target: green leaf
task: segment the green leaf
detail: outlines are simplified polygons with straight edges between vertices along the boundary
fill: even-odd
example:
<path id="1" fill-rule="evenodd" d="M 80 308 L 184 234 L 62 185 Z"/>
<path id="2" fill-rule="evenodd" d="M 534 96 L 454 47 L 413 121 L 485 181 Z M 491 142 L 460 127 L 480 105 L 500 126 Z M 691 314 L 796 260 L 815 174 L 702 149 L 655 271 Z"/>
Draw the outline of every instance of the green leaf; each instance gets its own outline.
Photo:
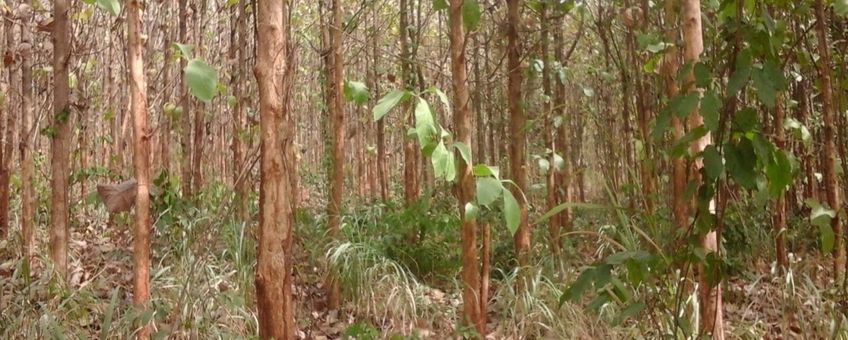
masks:
<path id="1" fill-rule="evenodd" d="M 535 220 L 534 225 L 537 225 L 542 223 L 549 219 L 553 216 L 569 208 L 577 208 L 593 210 L 598 210 L 615 209 L 615 208 L 608 206 L 597 204 L 589 203 L 571 202 L 567 202 L 556 206 L 552 208 L 542 216 Z"/>
<path id="2" fill-rule="evenodd" d="M 705 88 L 709 86 L 711 82 L 711 75 L 709 70 L 705 64 L 700 62 L 695 65 L 693 71 L 695 79 L 696 86 L 700 88 Z"/>
<path id="3" fill-rule="evenodd" d="M 491 176 L 499 179 L 499 168 L 495 166 L 490 166 L 483 164 L 478 164 L 473 167 L 473 172 L 474 176 L 479 177 L 487 177 Z"/>
<path id="4" fill-rule="evenodd" d="M 503 194 L 504 202 L 503 212 L 507 227 L 510 232 L 514 235 L 518 229 L 520 222 L 520 210 L 519 205 L 516 199 L 513 195 L 511 191 L 504 187 L 502 190 Z"/>
<path id="5" fill-rule="evenodd" d="M 192 55 L 193 45 L 189 44 L 173 43 L 172 46 L 179 52 L 181 57 L 187 59 L 185 60 L 189 60 L 192 59 Z"/>
<path id="6" fill-rule="evenodd" d="M 393 90 L 380 99 L 373 109 L 373 121 L 379 121 L 400 102 L 406 98 L 409 92 L 402 90 Z"/>
<path id="7" fill-rule="evenodd" d="M 466 30 L 473 31 L 479 25 L 481 18 L 482 13 L 479 5 L 477 0 L 464 0 L 462 6 L 462 11 L 463 21 L 465 25 Z"/>
<path id="8" fill-rule="evenodd" d="M 367 87 L 364 83 L 356 81 L 346 81 L 344 85 L 344 94 L 347 100 L 354 102 L 360 105 L 366 103 L 369 99 L 370 95 Z"/>
<path id="9" fill-rule="evenodd" d="M 97 5 L 101 8 L 107 11 L 116 16 L 120 15 L 121 9 L 121 5 L 119 1 L 117 0 L 96 0 Z"/>
<path id="10" fill-rule="evenodd" d="M 192 95 L 205 102 L 210 102 L 214 97 L 217 91 L 218 80 L 216 70 L 198 58 L 195 58 L 188 62 L 184 70 L 186 81 Z"/>
<path id="11" fill-rule="evenodd" d="M 418 102 L 415 108 L 414 114 L 415 116 L 415 127 L 419 143 L 423 146 L 435 141 L 437 132 L 435 121 L 428 103 L 421 98 L 418 98 Z"/>
<path id="12" fill-rule="evenodd" d="M 782 194 L 792 181 L 793 173 L 792 164 L 787 154 L 784 150 L 777 150 L 774 154 L 774 160 L 766 165 L 766 175 L 769 180 L 769 191 L 772 196 L 778 197 Z"/>
<path id="13" fill-rule="evenodd" d="M 646 304 L 641 302 L 636 302 L 631 304 L 622 310 L 616 317 L 613 322 L 613 325 L 617 325 L 626 320 L 638 314 L 646 308 Z"/>
<path id="14" fill-rule="evenodd" d="M 756 110 L 749 107 L 747 107 L 737 112 L 734 116 L 732 123 L 734 129 L 741 132 L 748 132 L 752 131 L 757 127 L 758 123 L 758 116 Z"/>
<path id="15" fill-rule="evenodd" d="M 773 84 L 771 84 L 766 75 L 762 70 L 755 70 L 752 75 L 753 84 L 757 91 L 757 94 L 760 100 L 769 108 L 773 108 L 775 105 L 777 92 Z"/>
<path id="16" fill-rule="evenodd" d="M 712 91 L 706 92 L 701 100 L 701 108 L 700 113 L 704 120 L 704 125 L 712 132 L 716 132 L 719 127 L 719 111 L 721 104 L 717 95 Z"/>
<path id="17" fill-rule="evenodd" d="M 745 86 L 750 78 L 753 61 L 750 50 L 745 49 L 738 55 L 736 63 L 736 68 L 732 75 L 729 78 L 726 91 L 728 96 L 734 96 Z"/>
<path id="18" fill-rule="evenodd" d="M 835 234 L 833 230 L 829 224 L 819 224 L 818 227 L 820 232 L 821 250 L 825 253 L 829 253 L 833 250 L 835 238 Z"/>
<path id="19" fill-rule="evenodd" d="M 671 148 L 670 155 L 673 157 L 681 157 L 686 153 L 692 142 L 704 136 L 709 132 L 705 126 L 701 125 L 691 130 L 677 141 L 675 145 Z"/>
<path id="20" fill-rule="evenodd" d="M 433 0 L 433 9 L 437 11 L 447 9 L 449 6 L 446 0 Z"/>
<path id="21" fill-rule="evenodd" d="M 479 215 L 479 209 L 474 203 L 470 202 L 469 202 L 465 204 L 464 219 L 467 221 L 475 220 Z"/>
<path id="22" fill-rule="evenodd" d="M 453 154 L 447 150 L 447 148 L 443 142 L 439 142 L 431 156 L 431 160 L 434 170 L 434 176 L 438 178 L 442 178 L 450 182 L 454 180 L 456 175 L 456 171 Z"/>
<path id="23" fill-rule="evenodd" d="M 699 99 L 699 92 L 690 92 L 690 93 L 678 95 L 671 99 L 669 105 L 671 110 L 677 117 L 681 118 L 685 117 L 690 113 L 694 111 L 698 107 Z"/>
<path id="24" fill-rule="evenodd" d="M 461 156 L 467 165 L 469 165 L 473 164 L 472 159 L 471 148 L 466 144 L 462 142 L 455 142 L 453 147 L 459 151 Z"/>
<path id="25" fill-rule="evenodd" d="M 722 158 L 718 151 L 714 145 L 708 145 L 703 152 L 704 166 L 705 172 L 708 178 L 712 180 L 719 178 L 724 171 L 724 166 Z"/>
<path id="26" fill-rule="evenodd" d="M 442 104 L 449 115 L 451 112 L 451 105 L 447 96 L 443 91 L 435 87 L 431 87 L 426 91 L 436 94 Z"/>
<path id="27" fill-rule="evenodd" d="M 591 285 L 596 273 L 596 267 L 587 267 L 578 277 L 566 290 L 561 297 L 559 303 L 560 307 L 565 301 L 574 301 L 578 300 Z"/>
<path id="28" fill-rule="evenodd" d="M 493 177 L 478 177 L 476 180 L 476 200 L 479 205 L 488 206 L 497 200 L 501 195 L 504 188 L 500 180 Z"/>
<path id="29" fill-rule="evenodd" d="M 750 141 L 746 139 L 742 139 L 742 141 L 737 145 L 730 143 L 726 143 L 724 147 L 724 151 L 727 170 L 737 183 L 746 188 L 753 190 L 757 187 L 755 168 L 757 159 Z"/>
<path id="30" fill-rule="evenodd" d="M 848 16 L 848 0 L 834 0 L 833 3 L 834 8 L 834 12 L 838 15 L 845 17 Z"/>

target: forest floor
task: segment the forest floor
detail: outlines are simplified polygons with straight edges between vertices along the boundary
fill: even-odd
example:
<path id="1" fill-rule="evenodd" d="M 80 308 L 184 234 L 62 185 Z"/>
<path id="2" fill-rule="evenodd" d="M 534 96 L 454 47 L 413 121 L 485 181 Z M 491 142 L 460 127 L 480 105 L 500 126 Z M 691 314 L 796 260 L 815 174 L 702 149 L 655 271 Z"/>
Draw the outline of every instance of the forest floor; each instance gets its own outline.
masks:
<path id="1" fill-rule="evenodd" d="M 257 332 L 252 280 L 253 249 L 250 230 L 233 224 L 220 225 L 207 218 L 191 223 L 181 220 L 185 227 L 179 230 L 157 229 L 151 274 L 152 311 L 140 312 L 132 309 L 132 263 L 131 238 L 126 216 L 118 219 L 118 227 L 108 227 L 105 217 L 94 213 L 98 217 L 77 216 L 86 222 L 75 227 L 71 237 L 70 290 L 56 284 L 47 274 L 46 244 L 42 242 L 29 274 L 19 256 L 19 244 L 16 234 L 0 244 L 0 333 L 0 338 L 125 338 L 131 336 L 134 321 L 152 319 L 159 338 L 251 338 Z M 299 339 L 357 338 L 362 339 L 443 339 L 460 337 L 466 330 L 458 329 L 456 316 L 461 304 L 455 277 L 425 278 L 417 277 L 396 262 L 378 259 L 386 254 L 372 251 L 370 260 L 350 261 L 352 250 L 360 254 L 370 252 L 355 241 L 329 249 L 314 245 L 322 243 L 318 225 L 302 225 L 294 256 L 295 297 Z M 779 275 L 763 256 L 747 258 L 739 267 L 743 269 L 724 283 L 724 310 L 729 338 L 754 339 L 824 338 L 845 332 L 840 322 L 845 306 L 833 303 L 838 300 L 832 291 L 820 287 L 832 287 L 826 259 L 814 253 L 794 258 L 790 271 Z M 505 272 L 493 274 L 488 339 L 550 338 L 555 339 L 657 338 L 671 329 L 671 312 L 656 308 L 635 319 L 614 325 L 614 313 L 603 308 L 596 313 L 584 310 L 583 303 L 567 303 L 558 307 L 559 297 L 579 271 L 579 267 L 597 260 L 601 241 L 585 241 L 570 254 L 581 259 L 562 274 L 547 275 L 542 268 L 532 275 L 528 292 L 521 294 L 514 292 L 514 278 Z M 357 271 L 342 280 L 348 301 L 340 311 L 326 311 L 323 284 L 327 258 L 344 256 L 346 268 Z M 657 292 L 646 301 L 674 298 L 673 292 Z M 695 306 L 694 295 L 682 297 L 685 304 Z M 47 240 L 43 229 L 38 239 Z"/>

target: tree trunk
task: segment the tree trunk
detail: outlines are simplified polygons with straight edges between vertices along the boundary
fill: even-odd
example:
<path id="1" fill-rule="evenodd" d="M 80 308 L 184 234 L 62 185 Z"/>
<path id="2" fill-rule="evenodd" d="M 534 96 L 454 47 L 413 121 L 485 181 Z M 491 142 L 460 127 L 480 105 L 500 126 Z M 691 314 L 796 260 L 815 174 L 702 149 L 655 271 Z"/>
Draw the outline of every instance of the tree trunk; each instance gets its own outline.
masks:
<path id="1" fill-rule="evenodd" d="M 130 90 L 131 108 L 133 119 L 134 152 L 133 159 L 137 184 L 137 192 L 135 198 L 136 217 L 135 222 L 135 237 L 133 245 L 134 263 L 134 283 L 133 302 L 139 310 L 145 310 L 149 294 L 150 248 L 149 250 L 151 219 L 150 215 L 149 186 L 150 166 L 149 162 L 150 144 L 150 136 L 147 127 L 147 89 L 144 71 L 143 48 L 140 35 L 142 31 L 141 0 L 131 0 L 127 9 L 127 19 L 128 39 L 127 44 L 130 74 Z M 138 339 L 148 339 L 150 335 L 150 324 L 142 324 L 136 335 Z"/>
<path id="2" fill-rule="evenodd" d="M 473 201 L 475 193 L 475 179 L 472 173 L 472 165 L 466 163 L 457 150 L 455 157 L 459 162 L 456 189 L 462 223 L 461 235 L 462 241 L 462 290 L 464 320 L 468 326 L 474 325 L 481 337 L 486 337 L 485 318 L 486 311 L 480 309 L 483 304 L 479 293 L 481 285 L 477 245 L 477 220 L 465 217 L 464 207 L 467 202 Z M 449 27 L 450 51 L 453 97 L 452 103 L 456 141 L 471 146 L 471 124 L 472 110 L 470 106 L 466 69 L 466 56 L 465 49 L 466 37 L 463 25 L 462 8 L 463 0 L 451 0 L 449 11 Z"/>
<path id="3" fill-rule="evenodd" d="M 418 160 L 419 154 L 414 139 L 404 136 L 404 196 L 406 204 L 408 205 L 417 200 L 419 195 L 418 170 Z M 409 24 L 408 20 L 409 16 L 409 8 L 407 0 L 400 0 L 400 23 L 399 28 L 400 34 L 401 56 L 401 83 L 405 90 L 412 90 L 413 87 L 412 76 L 411 56 L 409 44 Z M 410 111 L 411 107 L 408 100 L 403 105 L 405 118 L 410 125 L 414 126 L 414 117 Z"/>
<path id="4" fill-rule="evenodd" d="M 11 166 L 13 159 L 14 132 L 16 119 L 14 119 L 15 103 L 15 97 L 6 94 L 11 92 L 10 85 L 18 82 L 16 66 L 15 64 L 6 65 L 8 79 L 0 84 L 0 96 L 6 96 L 0 99 L 0 240 L 5 240 L 9 231 L 9 213 Z M 16 46 L 14 30 L 16 25 L 11 21 L 7 21 L 4 25 L 4 32 L 6 48 L 5 52 L 12 56 L 14 52 L 8 51 Z"/>
<path id="5" fill-rule="evenodd" d="M 193 184 L 192 173 L 192 161 L 193 149 L 191 123 L 191 101 L 189 95 L 188 88 L 184 76 L 180 76 L 180 87 L 181 91 L 180 98 L 180 120 L 181 138 L 180 140 L 182 153 L 181 170 L 181 178 L 183 195 L 189 197 L 193 195 L 192 184 Z M 189 17 L 187 0 L 178 0 L 179 12 L 179 43 L 188 44 L 188 37 L 187 28 Z M 187 63 L 186 58 L 181 58 L 180 63 L 180 69 L 184 70 Z"/>
<path id="6" fill-rule="evenodd" d="M 288 112 L 285 101 L 286 93 L 285 75 L 290 58 L 287 43 L 288 19 L 285 15 L 287 1 L 257 0 L 257 31 L 256 62 L 254 73 L 258 83 L 260 104 L 261 155 L 260 210 L 259 233 L 255 279 L 259 329 L 259 336 L 264 339 L 272 338 L 282 340 L 294 339 L 296 325 L 293 316 L 291 262 L 292 229 L 294 222 L 293 200 L 296 192 L 291 178 L 297 174 L 289 151 L 295 135 L 292 125 L 287 124 Z"/>
<path id="7" fill-rule="evenodd" d="M 724 339 L 721 288 L 720 284 L 710 282 L 707 278 L 706 267 L 699 265 L 700 313 L 702 320 L 700 324 L 702 334 L 711 334 L 713 339 Z M 698 62 L 703 51 L 703 38 L 701 18 L 700 0 L 684 0 L 682 11 L 682 23 L 684 39 L 684 58 L 686 63 L 693 65 Z M 715 230 L 711 230 L 701 237 L 702 247 L 708 252 L 717 252 L 719 248 Z M 699 155 L 711 142 L 711 135 L 708 131 L 706 135 L 694 141 L 690 148 L 692 154 Z M 701 182 L 700 173 L 704 165 L 702 158 L 697 158 L 691 165 L 689 172 L 690 179 Z M 690 129 L 695 128 L 704 124 L 703 118 L 697 108 L 688 114 L 687 123 Z M 694 73 L 690 70 L 686 76 L 687 92 L 701 91 L 694 86 L 695 80 Z M 709 203 L 709 213 L 715 213 L 715 202 L 712 198 Z"/>
<path id="8" fill-rule="evenodd" d="M 238 3 L 238 17 L 236 27 L 238 39 L 234 41 L 235 45 L 230 47 L 238 50 L 238 56 L 233 77 L 234 95 L 236 99 L 234 110 L 232 139 L 231 144 L 233 155 L 233 178 L 235 189 L 236 216 L 238 220 L 245 222 L 249 221 L 248 201 L 247 197 L 249 189 L 247 180 L 238 178 L 245 165 L 246 149 L 243 137 L 247 127 L 246 122 L 245 108 L 249 103 L 250 99 L 247 94 L 247 87 L 242 78 L 246 73 L 249 52 L 247 44 L 247 22 L 248 18 L 246 10 L 248 3 Z"/>
<path id="9" fill-rule="evenodd" d="M 681 157 L 676 157 L 671 159 L 672 173 L 672 188 L 671 203 L 675 224 L 679 228 L 688 228 L 688 204 L 684 198 L 684 192 L 686 184 L 685 164 Z M 675 77 L 679 67 L 679 59 L 677 47 L 673 45 L 667 49 L 665 54 L 661 72 L 664 78 L 666 97 L 670 99 L 676 96 L 678 92 L 678 87 Z M 676 0 L 666 0 L 665 4 L 666 22 L 674 27 L 673 23 L 677 22 L 677 9 Z M 674 142 L 681 139 L 684 134 L 682 121 L 674 114 L 671 121 Z M 668 28 L 666 35 L 667 40 L 672 41 L 677 41 L 679 35 L 676 28 Z"/>
<path id="10" fill-rule="evenodd" d="M 34 255 L 34 225 L 35 213 L 34 206 L 36 193 L 33 182 L 34 162 L 32 153 L 34 132 L 34 107 L 32 79 L 32 49 L 23 51 L 21 79 L 21 122 L 20 141 L 21 181 L 21 223 L 24 255 L 30 265 Z M 21 33 L 21 43 L 32 46 L 33 37 L 32 16 L 27 16 L 23 21 Z"/>
<path id="11" fill-rule="evenodd" d="M 341 216 L 342 194 L 344 187 L 344 151 L 345 137 L 344 114 L 343 82 L 342 29 L 341 5 L 340 0 L 332 0 L 332 6 L 331 10 L 332 20 L 330 27 L 332 61 L 331 74 L 331 92 L 328 96 L 331 120 L 332 139 L 330 196 L 328 202 L 327 212 L 328 216 L 328 232 L 332 239 L 338 234 Z M 340 301 L 340 291 L 338 283 L 331 273 L 327 285 L 327 307 L 331 310 L 338 309 Z"/>
<path id="12" fill-rule="evenodd" d="M 551 58 L 549 58 L 549 35 L 550 25 L 548 17 L 548 5 L 542 2 L 540 5 L 541 38 L 541 57 L 545 65 L 542 72 L 542 80 L 543 94 L 549 99 L 544 101 L 543 105 L 544 133 L 544 142 L 546 147 L 550 149 L 552 153 L 549 159 L 549 168 L 546 173 L 547 205 L 548 210 L 553 209 L 557 204 L 557 196 L 556 192 L 557 186 L 555 166 L 556 163 L 555 158 L 558 151 L 555 141 L 555 129 L 553 119 L 553 114 L 550 67 L 551 63 Z M 550 246 L 554 255 L 558 255 L 561 249 L 560 226 L 560 214 L 550 217 L 549 224 Z"/>
<path id="13" fill-rule="evenodd" d="M 509 145 L 510 161 L 510 176 L 516 185 L 511 188 L 513 195 L 519 200 L 520 222 L 514 237 L 514 246 L 520 267 L 529 266 L 530 232 L 527 204 L 524 194 L 527 188 L 527 181 L 525 169 L 526 159 L 525 151 L 526 147 L 526 136 L 524 128 L 526 117 L 521 103 L 522 99 L 521 87 L 523 82 L 523 70 L 521 66 L 521 49 L 519 45 L 519 27 L 521 19 L 521 0 L 507 0 L 508 11 L 507 18 L 508 22 L 506 32 L 508 42 L 507 49 L 507 61 L 508 83 L 507 95 L 510 118 L 510 136 L 512 141 Z M 480 150 L 485 148 L 481 145 Z"/>
<path id="14" fill-rule="evenodd" d="M 53 125 L 55 133 L 52 139 L 51 172 L 51 204 L 50 219 L 51 223 L 50 238 L 50 254 L 56 272 L 64 281 L 67 277 L 68 269 L 69 205 L 68 179 L 70 172 L 70 159 L 71 127 L 70 123 L 72 112 L 69 103 L 69 73 L 68 66 L 70 57 L 71 25 L 68 17 L 71 7 L 70 0 L 54 0 L 54 17 L 52 35 L 54 50 L 53 60 L 54 84 L 53 106 L 54 110 Z"/>
<path id="15" fill-rule="evenodd" d="M 822 155 L 823 159 L 824 185 L 826 191 L 827 201 L 830 208 L 838 211 L 842 208 L 840 197 L 840 185 L 836 173 L 835 160 L 836 156 L 834 131 L 835 125 L 833 107 L 833 90 L 831 78 L 830 61 L 830 55 L 826 29 L 826 22 L 823 0 L 815 0 L 816 32 L 820 60 L 815 64 L 819 66 L 819 73 L 822 90 L 822 111 L 824 151 Z M 834 273 L 835 281 L 838 285 L 842 284 L 845 278 L 846 252 L 843 242 L 843 231 L 840 219 L 838 215 L 831 220 L 834 236 Z"/>

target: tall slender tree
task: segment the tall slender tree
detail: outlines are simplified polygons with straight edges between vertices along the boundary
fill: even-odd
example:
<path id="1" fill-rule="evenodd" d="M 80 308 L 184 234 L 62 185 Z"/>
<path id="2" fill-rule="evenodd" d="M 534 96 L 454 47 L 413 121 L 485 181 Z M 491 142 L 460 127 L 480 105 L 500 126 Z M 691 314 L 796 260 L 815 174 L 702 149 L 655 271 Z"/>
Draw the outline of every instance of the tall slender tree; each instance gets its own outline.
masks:
<path id="1" fill-rule="evenodd" d="M 294 203 L 296 190 L 293 179 L 296 173 L 291 147 L 295 135 L 292 124 L 287 124 L 290 112 L 287 108 L 286 79 L 287 66 L 290 61 L 290 51 L 287 43 L 289 28 L 287 13 L 288 1 L 257 0 L 256 30 L 257 36 L 255 75 L 258 83 L 260 106 L 261 159 L 260 172 L 259 233 L 255 279 L 260 337 L 286 340 L 293 339 L 296 326 L 293 313 L 291 262 L 292 233 L 294 222 Z"/>
<path id="2" fill-rule="evenodd" d="M 134 147 L 133 158 L 137 188 L 135 199 L 136 216 L 135 221 L 135 235 L 133 247 L 135 269 L 134 274 L 134 283 L 133 302 L 140 310 L 145 310 L 149 294 L 150 248 L 150 231 L 151 225 L 149 191 L 150 179 L 150 133 L 147 128 L 147 87 L 144 69 L 142 34 L 142 20 L 141 9 L 143 5 L 140 0 L 131 0 L 127 7 L 127 44 L 130 78 L 130 95 L 133 124 Z M 142 324 L 136 335 L 138 339 L 148 339 L 150 335 L 150 325 Z"/>
<path id="3" fill-rule="evenodd" d="M 332 0 L 331 8 L 332 22 L 330 26 L 332 64 L 331 71 L 331 92 L 328 97 L 330 110 L 330 119 L 332 134 L 332 149 L 331 156 L 332 160 L 330 184 L 330 196 L 327 209 L 328 219 L 328 230 L 331 237 L 335 237 L 339 229 L 344 186 L 345 132 L 343 86 L 343 59 L 342 50 L 343 44 L 341 8 L 341 0 Z M 331 274 L 327 285 L 328 293 L 328 309 L 338 309 L 340 301 L 340 289 L 336 279 Z"/>
<path id="4" fill-rule="evenodd" d="M 69 84 L 69 71 L 68 67 L 71 54 L 71 22 L 68 18 L 72 3 L 68 0 L 54 0 L 52 36 L 53 48 L 53 69 L 54 79 L 52 132 L 54 131 L 52 138 L 51 170 L 50 253 L 56 273 L 63 279 L 67 278 L 68 268 L 69 216 L 69 187 L 68 182 L 70 171 L 71 124 L 72 110 L 69 100 L 70 91 Z"/>
<path id="5" fill-rule="evenodd" d="M 471 164 L 467 164 L 457 150 L 456 158 L 459 162 L 457 180 L 455 190 L 459 203 L 459 210 L 462 217 L 461 235 L 462 243 L 462 285 L 463 313 L 465 321 L 469 326 L 473 326 L 482 337 L 486 335 L 485 313 L 481 308 L 484 304 L 481 298 L 480 264 L 477 247 L 477 222 L 475 218 L 465 216 L 465 204 L 473 201 L 476 187 Z M 472 145 L 471 123 L 472 111 L 467 81 L 466 62 L 466 36 L 462 12 L 463 0 L 451 0 L 449 7 L 449 22 L 451 85 L 453 92 L 452 107 L 456 141 L 468 145 Z"/>
<path id="6" fill-rule="evenodd" d="M 827 18 L 825 14 L 823 0 L 815 0 L 815 12 L 816 22 L 815 27 L 818 46 L 819 61 L 817 63 L 821 85 L 822 99 L 822 124 L 824 149 L 822 155 L 824 184 L 828 206 L 836 210 L 841 209 L 840 186 L 839 180 L 836 174 L 836 144 L 834 130 L 835 126 L 830 54 L 827 31 Z M 843 240 L 843 228 L 838 214 L 830 220 L 834 235 L 834 270 L 835 282 L 842 284 L 845 279 L 846 251 Z"/>
<path id="7" fill-rule="evenodd" d="M 512 188 L 515 197 L 519 198 L 520 221 L 518 229 L 514 235 L 514 246 L 520 266 L 525 266 L 529 264 L 530 235 L 530 228 L 528 222 L 528 214 L 527 203 L 523 193 L 527 187 L 527 178 L 525 169 L 526 163 L 526 135 L 525 130 L 526 116 L 522 106 L 522 94 L 521 90 L 523 79 L 521 64 L 521 52 L 519 30 L 521 18 L 521 0 L 508 0 L 507 26 L 506 33 L 508 42 L 507 49 L 507 71 L 508 75 L 507 96 L 510 115 L 510 123 L 509 128 L 511 139 L 509 146 L 510 158 L 510 174 L 516 185 Z"/>

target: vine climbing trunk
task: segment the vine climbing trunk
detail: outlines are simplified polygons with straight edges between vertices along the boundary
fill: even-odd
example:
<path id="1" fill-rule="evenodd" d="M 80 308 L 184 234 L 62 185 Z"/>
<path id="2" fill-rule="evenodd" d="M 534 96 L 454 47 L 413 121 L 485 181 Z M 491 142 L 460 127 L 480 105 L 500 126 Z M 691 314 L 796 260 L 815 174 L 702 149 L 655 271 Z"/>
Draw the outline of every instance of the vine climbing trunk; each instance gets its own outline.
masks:
<path id="1" fill-rule="evenodd" d="M 823 155 L 823 176 L 827 202 L 830 208 L 838 211 L 842 208 L 839 190 L 840 186 L 836 173 L 836 150 L 834 128 L 835 128 L 832 79 L 831 72 L 830 54 L 827 33 L 826 19 L 823 0 L 815 0 L 815 9 L 816 23 L 815 27 L 818 44 L 818 51 L 820 59 L 815 65 L 818 65 L 822 96 L 822 124 L 824 146 Z M 830 220 L 834 235 L 834 272 L 835 282 L 840 285 L 844 282 L 845 276 L 846 254 L 843 239 L 843 230 L 839 214 Z"/>
<path id="2" fill-rule="evenodd" d="M 131 112 L 133 119 L 134 152 L 133 159 L 136 181 L 135 210 L 135 234 L 133 246 L 134 262 L 134 281 L 133 302 L 139 310 L 145 311 L 149 293 L 150 249 L 150 232 L 151 222 L 149 192 L 150 170 L 150 136 L 147 126 L 147 87 L 145 77 L 143 55 L 142 33 L 141 0 L 130 0 L 127 9 L 127 45 L 130 76 L 130 90 Z M 136 334 L 136 339 L 149 339 L 151 330 L 149 324 L 139 324 L 140 328 Z"/>
<path id="3" fill-rule="evenodd" d="M 289 123 L 289 112 L 286 104 L 288 87 L 284 83 L 290 57 L 287 43 L 289 26 L 287 11 L 288 1 L 268 0 L 256 0 L 257 7 L 256 24 L 257 40 L 254 73 L 258 84 L 261 146 L 260 176 L 259 229 L 255 280 L 258 316 L 259 336 L 265 339 L 291 340 L 295 338 L 295 323 L 293 313 L 291 262 L 292 230 L 294 223 L 294 203 L 296 189 L 292 178 L 297 173 L 291 148 L 295 136 L 294 125 Z"/>
<path id="4" fill-rule="evenodd" d="M 463 314 L 466 324 L 475 328 L 481 337 L 485 337 L 486 331 L 485 317 L 486 311 L 480 309 L 484 304 L 481 300 L 480 291 L 481 283 L 480 276 L 480 266 L 477 245 L 477 220 L 472 218 L 465 218 L 465 204 L 474 200 L 475 190 L 475 179 L 472 173 L 472 165 L 465 162 L 458 150 L 455 157 L 459 162 L 456 186 L 455 190 L 459 203 L 459 210 L 462 217 L 461 237 L 462 241 L 462 286 Z M 449 24 L 451 81 L 453 93 L 452 107 L 456 137 L 456 142 L 472 145 L 471 124 L 472 111 L 470 104 L 466 68 L 466 34 L 463 24 L 462 10 L 463 0 L 451 0 L 449 7 Z"/>
<path id="5" fill-rule="evenodd" d="M 68 182 L 70 171 L 70 147 L 72 131 L 70 123 L 72 112 L 69 103 L 69 71 L 68 66 L 71 53 L 71 23 L 68 16 L 72 6 L 70 0 L 54 0 L 54 6 L 52 40 L 54 48 L 53 55 L 54 92 L 53 97 L 53 116 L 52 127 L 55 133 L 52 137 L 51 173 L 50 252 L 55 271 L 63 280 L 67 278 L 68 263 L 69 217 L 69 193 Z"/>

